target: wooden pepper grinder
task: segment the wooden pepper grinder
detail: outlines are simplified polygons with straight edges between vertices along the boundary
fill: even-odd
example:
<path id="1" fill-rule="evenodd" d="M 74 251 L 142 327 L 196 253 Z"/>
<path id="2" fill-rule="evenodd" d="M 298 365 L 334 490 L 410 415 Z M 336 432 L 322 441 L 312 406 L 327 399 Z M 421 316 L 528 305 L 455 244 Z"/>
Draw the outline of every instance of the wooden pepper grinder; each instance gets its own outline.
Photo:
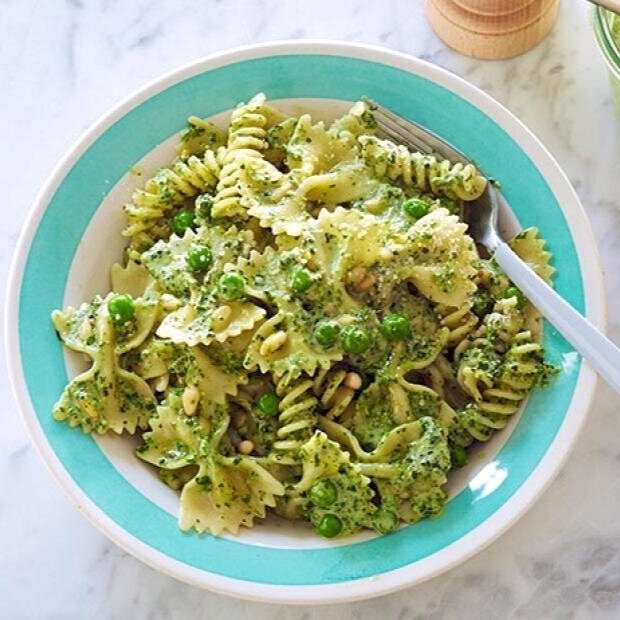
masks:
<path id="1" fill-rule="evenodd" d="M 525 52 L 539 43 L 549 32 L 556 20 L 558 12 L 559 0 L 426 0 L 428 18 L 437 35 L 448 45 L 463 54 L 482 59 L 499 59 L 512 57 Z"/>

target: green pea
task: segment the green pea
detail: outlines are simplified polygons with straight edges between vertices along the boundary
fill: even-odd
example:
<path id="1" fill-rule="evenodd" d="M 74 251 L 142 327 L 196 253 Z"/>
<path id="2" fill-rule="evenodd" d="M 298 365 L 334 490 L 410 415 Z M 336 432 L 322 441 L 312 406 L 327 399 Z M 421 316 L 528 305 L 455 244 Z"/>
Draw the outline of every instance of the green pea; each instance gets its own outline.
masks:
<path id="1" fill-rule="evenodd" d="M 300 294 L 306 291 L 312 284 L 312 280 L 310 274 L 306 269 L 301 268 L 295 270 L 291 275 L 290 282 L 290 286 L 293 291 Z"/>
<path id="2" fill-rule="evenodd" d="M 371 342 L 370 336 L 367 331 L 363 327 L 351 325 L 353 326 L 348 326 L 342 331 L 341 338 L 342 346 L 345 352 L 355 354 L 362 354 L 369 349 Z"/>
<path id="3" fill-rule="evenodd" d="M 273 416 L 278 412 L 279 408 L 280 400 L 275 393 L 268 392 L 261 395 L 258 400 L 258 406 L 259 410 L 267 415 Z"/>
<path id="4" fill-rule="evenodd" d="M 392 313 L 385 317 L 381 326 L 381 330 L 386 339 L 393 341 L 406 339 L 411 334 L 411 327 L 410 322 L 403 314 Z"/>
<path id="5" fill-rule="evenodd" d="M 504 296 L 506 298 L 516 297 L 517 301 L 517 306 L 519 309 L 523 308 L 527 300 L 521 290 L 514 286 L 511 286 L 506 289 Z"/>
<path id="6" fill-rule="evenodd" d="M 342 531 L 343 525 L 341 520 L 336 515 L 330 514 L 325 514 L 317 526 L 317 530 L 319 534 L 327 538 L 332 538 L 338 535 Z"/>
<path id="7" fill-rule="evenodd" d="M 314 504 L 324 508 L 330 506 L 336 501 L 338 494 L 337 489 L 333 482 L 329 480 L 319 480 L 313 484 L 310 490 L 310 498 Z"/>
<path id="8" fill-rule="evenodd" d="M 213 203 L 213 197 L 208 194 L 202 194 L 197 197 L 195 202 L 195 206 L 196 214 L 201 218 L 205 220 L 210 220 Z"/>
<path id="9" fill-rule="evenodd" d="M 474 294 L 473 299 L 472 311 L 476 316 L 481 317 L 489 313 L 492 309 L 493 305 L 493 301 L 488 292 L 479 290 Z"/>
<path id="10" fill-rule="evenodd" d="M 121 325 L 131 320 L 135 314 L 135 305 L 131 296 L 124 294 L 120 294 L 112 297 L 108 302 L 108 310 L 114 323 L 118 325 Z"/>
<path id="11" fill-rule="evenodd" d="M 175 214 L 172 220 L 172 228 L 175 233 L 179 235 L 183 235 L 188 228 L 193 228 L 195 223 L 194 214 L 191 210 L 182 210 Z"/>
<path id="12" fill-rule="evenodd" d="M 194 271 L 203 271 L 207 269 L 211 266 L 213 259 L 212 253 L 210 247 L 206 246 L 197 246 L 189 251 L 187 258 L 190 268 Z"/>
<path id="13" fill-rule="evenodd" d="M 380 533 L 385 534 L 395 529 L 398 523 L 398 517 L 393 511 L 381 508 L 374 513 L 372 520 L 374 528 Z"/>
<path id="14" fill-rule="evenodd" d="M 230 300 L 237 299 L 242 296 L 245 286 L 245 279 L 240 275 L 233 272 L 223 274 L 220 278 L 218 285 L 220 291 L 225 298 Z"/>
<path id="15" fill-rule="evenodd" d="M 325 347 L 329 347 L 336 343 L 340 329 L 338 324 L 334 321 L 325 320 L 318 323 L 314 330 L 314 337 L 319 344 Z"/>
<path id="16" fill-rule="evenodd" d="M 468 459 L 467 450 L 463 447 L 458 445 L 451 448 L 450 452 L 451 456 L 451 460 L 452 466 L 458 468 L 463 467 L 467 463 Z"/>
<path id="17" fill-rule="evenodd" d="M 406 214 L 416 219 L 418 219 L 428 214 L 430 206 L 428 202 L 420 198 L 410 198 L 404 202 L 402 207 Z"/>

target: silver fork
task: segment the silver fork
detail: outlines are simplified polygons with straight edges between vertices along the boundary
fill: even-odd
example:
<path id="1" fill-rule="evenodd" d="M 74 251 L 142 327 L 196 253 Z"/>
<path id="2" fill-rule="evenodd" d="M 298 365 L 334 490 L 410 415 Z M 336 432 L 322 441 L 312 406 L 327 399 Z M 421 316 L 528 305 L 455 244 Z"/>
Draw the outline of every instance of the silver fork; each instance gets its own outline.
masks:
<path id="1" fill-rule="evenodd" d="M 591 366 L 616 392 L 620 393 L 620 349 L 598 330 L 530 269 L 528 265 L 517 256 L 502 238 L 498 228 L 498 219 L 501 201 L 506 208 L 508 206 L 492 183 L 487 183 L 486 190 L 480 198 L 467 204 L 467 208 L 462 210 L 463 218 L 469 226 L 468 231 L 472 238 L 489 252 L 511 280 L 537 308 L 575 348 Z M 418 124 L 401 117 L 375 102 L 370 101 L 378 125 L 379 135 L 423 153 L 436 155 L 454 162 L 471 163 L 463 154 L 438 136 Z"/>

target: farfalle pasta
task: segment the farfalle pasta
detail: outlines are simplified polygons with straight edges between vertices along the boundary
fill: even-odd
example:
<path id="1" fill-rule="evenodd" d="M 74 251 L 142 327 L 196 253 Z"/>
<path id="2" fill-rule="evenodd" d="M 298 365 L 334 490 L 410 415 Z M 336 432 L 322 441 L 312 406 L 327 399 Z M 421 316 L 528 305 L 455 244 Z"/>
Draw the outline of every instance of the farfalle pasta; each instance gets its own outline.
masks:
<path id="1" fill-rule="evenodd" d="M 308 521 L 320 535 L 330 538 L 369 528 L 382 533 L 441 513 L 447 499 L 444 487 L 451 469 L 464 465 L 470 446 L 504 427 L 528 393 L 555 373 L 538 341 L 536 312 L 493 261 L 480 256 L 459 215 L 460 204 L 480 197 L 488 182 L 474 167 L 439 160 L 377 137 L 372 108 L 362 100 L 329 126 L 308 116 L 285 117 L 260 94 L 234 110 L 228 132 L 192 116 L 177 148 L 177 158 L 133 193 L 131 202 L 124 206 L 128 244 L 124 263 L 111 266 L 112 292 L 75 308 L 53 312 L 53 324 L 66 346 L 87 356 L 91 366 L 68 384 L 54 408 L 54 417 L 88 433 L 141 434 L 136 456 L 153 466 L 163 483 L 180 492 L 180 528 L 201 533 L 236 533 L 272 511 L 286 518 Z M 545 280 L 551 277 L 550 255 L 536 229 L 525 230 L 510 245 Z"/>

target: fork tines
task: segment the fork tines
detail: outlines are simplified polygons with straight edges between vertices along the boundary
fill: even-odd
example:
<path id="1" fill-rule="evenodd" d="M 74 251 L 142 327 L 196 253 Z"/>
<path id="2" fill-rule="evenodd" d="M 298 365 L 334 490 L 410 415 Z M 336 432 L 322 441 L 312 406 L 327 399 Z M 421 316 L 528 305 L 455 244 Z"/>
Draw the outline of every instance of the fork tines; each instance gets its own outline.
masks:
<path id="1" fill-rule="evenodd" d="M 412 150 L 428 154 L 434 153 L 434 149 L 413 132 L 413 128 L 408 128 L 404 126 L 401 119 L 385 108 L 375 103 L 376 107 L 373 112 L 378 125 L 378 133 L 380 137 L 384 137 L 397 143 L 403 144 Z"/>
<path id="2" fill-rule="evenodd" d="M 464 156 L 440 138 L 434 135 L 428 130 L 414 122 L 404 118 L 372 100 L 366 99 L 373 111 L 374 117 L 378 125 L 378 136 L 383 137 L 405 146 L 412 150 L 426 154 L 430 154 L 449 159 L 454 162 L 465 161 Z"/>

